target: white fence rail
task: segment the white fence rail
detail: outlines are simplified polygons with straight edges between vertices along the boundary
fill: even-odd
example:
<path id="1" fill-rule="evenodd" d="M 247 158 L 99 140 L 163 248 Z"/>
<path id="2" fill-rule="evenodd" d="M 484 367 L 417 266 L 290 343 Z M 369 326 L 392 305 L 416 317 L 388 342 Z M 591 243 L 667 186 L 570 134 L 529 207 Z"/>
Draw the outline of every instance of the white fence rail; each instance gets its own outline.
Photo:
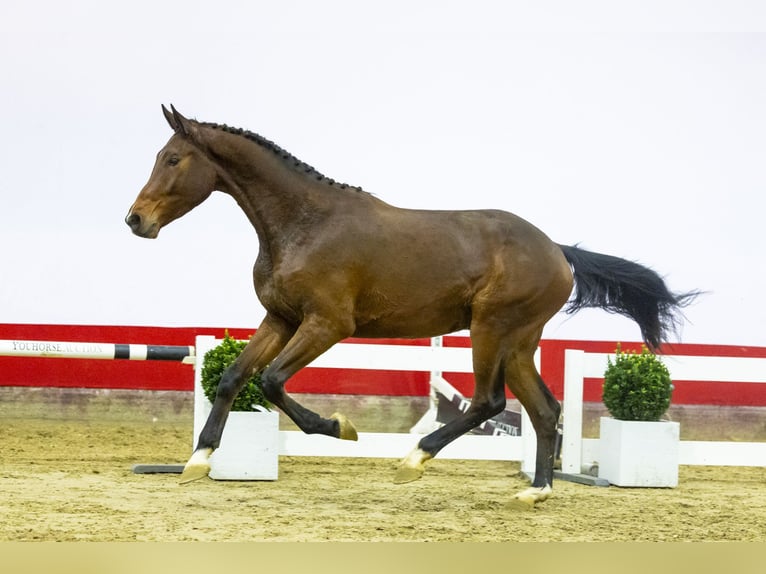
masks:
<path id="1" fill-rule="evenodd" d="M 440 371 L 472 373 L 471 348 L 442 347 L 438 345 L 422 346 L 341 343 L 334 346 L 306 368 L 338 368 L 349 369 L 429 372 L 438 378 Z M 391 458 L 403 458 L 415 447 L 424 434 L 414 433 L 381 433 L 359 432 L 359 441 L 344 441 L 320 435 L 307 435 L 300 431 L 280 431 L 280 455 Z M 536 446 L 535 434 L 526 413 L 522 412 L 522 431 L 520 437 L 508 436 L 464 435 L 439 452 L 439 458 L 486 460 L 506 460 L 521 461 L 524 471 L 533 471 Z M 212 406 L 201 390 L 201 369 L 195 369 L 194 440 L 198 437 Z M 196 340 L 196 354 L 200 361 L 208 351 L 221 342 L 210 336 L 199 336 Z"/>
<path id="2" fill-rule="evenodd" d="M 440 385 L 442 371 L 464 373 L 472 373 L 471 348 L 442 347 L 438 337 L 431 346 L 364 344 L 338 344 L 307 367 L 431 372 L 432 389 Z M 590 466 L 599 459 L 599 439 L 582 439 L 583 388 L 584 378 L 601 378 L 607 366 L 608 354 L 566 349 L 563 415 L 562 471 L 566 474 L 578 474 L 584 466 Z M 0 355 L 102 359 L 170 360 L 199 364 L 207 351 L 221 342 L 210 336 L 197 336 L 195 347 L 37 341 L 0 341 Z M 291 455 L 399 458 L 405 456 L 425 434 L 416 433 L 359 433 L 359 442 L 343 441 L 319 435 L 306 435 L 299 431 L 280 431 L 280 454 Z M 450 444 L 438 455 L 442 458 L 521 461 L 523 472 L 533 473 L 536 444 L 535 435 L 528 417 L 522 408 L 521 436 L 465 435 Z M 766 384 L 766 358 L 683 356 L 663 356 L 673 380 L 728 382 Z M 679 463 L 683 465 L 747 466 L 766 466 L 766 442 L 680 441 Z M 201 368 L 195 368 L 194 441 L 200 432 L 212 406 L 201 390 Z M 539 350 L 535 360 L 540 367 Z"/>
<path id="3" fill-rule="evenodd" d="M 578 350 L 565 350 L 565 372 L 563 414 L 562 471 L 566 473 L 579 473 L 583 465 L 589 465 L 599 460 L 598 439 L 582 439 L 583 378 L 602 378 L 607 365 L 608 354 L 586 352 Z M 672 380 L 714 381 L 724 383 L 729 382 L 766 383 L 766 358 L 680 356 L 663 356 L 662 360 L 668 368 Z M 741 466 L 766 466 L 766 442 L 698 441 L 680 441 L 679 464 L 684 465 Z"/>
<path id="4" fill-rule="evenodd" d="M 426 346 L 367 344 L 338 344 L 307 367 L 431 372 L 433 382 L 438 381 L 442 371 L 472 373 L 470 348 L 443 347 L 438 344 Z M 602 378 L 609 355 L 568 349 L 565 353 L 565 369 L 563 416 L 562 473 L 579 474 L 584 466 L 590 466 L 599 460 L 598 439 L 582 439 L 583 383 L 585 378 Z M 424 435 L 416 433 L 360 433 L 358 442 L 343 441 L 320 435 L 307 435 L 299 431 L 280 431 L 280 454 L 298 456 L 320 456 L 398 458 L 405 456 Z M 500 436 L 464 435 L 449 445 L 439 454 L 440 458 L 521 461 L 523 472 L 534 472 L 536 438 L 528 417 L 522 408 L 522 432 L 520 437 Z M 663 361 L 668 367 L 673 380 L 766 383 L 766 358 L 664 356 Z M 681 441 L 679 462 L 683 465 L 766 466 L 766 442 Z M 211 408 L 201 389 L 200 369 L 195 369 L 195 397 L 194 438 L 198 436 Z M 196 341 L 196 356 L 201 361 L 207 351 L 221 342 L 210 336 L 199 336 Z M 539 351 L 536 359 L 539 366 Z"/>

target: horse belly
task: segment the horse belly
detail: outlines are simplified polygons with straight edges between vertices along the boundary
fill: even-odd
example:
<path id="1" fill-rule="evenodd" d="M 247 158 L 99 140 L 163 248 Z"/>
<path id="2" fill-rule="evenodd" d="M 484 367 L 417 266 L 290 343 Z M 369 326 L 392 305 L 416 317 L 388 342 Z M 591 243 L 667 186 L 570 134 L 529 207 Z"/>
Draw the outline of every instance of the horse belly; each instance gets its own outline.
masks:
<path id="1" fill-rule="evenodd" d="M 396 309 L 389 309 L 379 314 L 362 314 L 357 316 L 354 336 L 366 338 L 418 338 L 431 337 L 466 329 L 470 326 L 470 307 L 464 304 L 442 305 L 431 304 L 418 306 L 404 305 Z"/>

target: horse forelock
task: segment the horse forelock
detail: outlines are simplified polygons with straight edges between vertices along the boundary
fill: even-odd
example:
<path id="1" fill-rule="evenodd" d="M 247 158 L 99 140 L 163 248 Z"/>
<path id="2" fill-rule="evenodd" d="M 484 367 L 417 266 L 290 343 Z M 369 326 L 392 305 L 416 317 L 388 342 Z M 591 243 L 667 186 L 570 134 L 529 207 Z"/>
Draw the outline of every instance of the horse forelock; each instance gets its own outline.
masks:
<path id="1" fill-rule="evenodd" d="M 344 183 L 338 182 L 322 174 L 312 166 L 299 159 L 272 141 L 256 133 L 247 130 L 226 125 L 209 122 L 197 122 L 202 126 L 242 137 L 257 144 L 263 148 L 269 151 L 282 160 L 286 166 L 296 171 L 301 172 L 331 186 L 337 186 L 343 189 L 350 188 L 361 192 L 363 189 L 359 186 L 354 186 Z"/>

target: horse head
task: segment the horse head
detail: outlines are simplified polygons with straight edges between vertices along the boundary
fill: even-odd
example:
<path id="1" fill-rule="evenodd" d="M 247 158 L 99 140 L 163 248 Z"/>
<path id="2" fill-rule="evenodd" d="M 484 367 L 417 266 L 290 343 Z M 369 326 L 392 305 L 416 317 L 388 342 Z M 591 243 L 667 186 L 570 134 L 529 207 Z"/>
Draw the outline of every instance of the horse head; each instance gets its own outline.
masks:
<path id="1" fill-rule="evenodd" d="M 149 180 L 140 192 L 125 219 L 126 223 L 136 235 L 147 238 L 156 238 L 161 228 L 183 215 L 204 201 L 216 187 L 217 173 L 215 164 L 203 153 L 199 138 L 199 125 L 183 116 L 171 105 L 171 111 L 162 106 L 163 113 L 174 134 L 163 148 L 159 151 Z"/>

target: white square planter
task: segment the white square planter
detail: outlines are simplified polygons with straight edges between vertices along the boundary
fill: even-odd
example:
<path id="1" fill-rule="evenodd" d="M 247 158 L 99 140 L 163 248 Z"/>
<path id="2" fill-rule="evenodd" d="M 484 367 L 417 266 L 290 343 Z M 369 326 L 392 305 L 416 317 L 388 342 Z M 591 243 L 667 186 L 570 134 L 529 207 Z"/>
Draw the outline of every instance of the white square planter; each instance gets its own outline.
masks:
<path id="1" fill-rule="evenodd" d="M 250 412 L 235 412 L 229 414 L 224 430 L 219 448 L 214 451 L 210 458 L 210 478 L 218 480 L 276 480 L 278 476 L 278 453 L 279 415 L 277 411 Z"/>
<path id="2" fill-rule="evenodd" d="M 649 422 L 637 421 L 623 421 L 608 417 L 600 417 L 599 457 L 598 476 L 617 486 L 640 487 L 677 487 L 678 481 L 680 425 L 676 422 L 666 421 Z"/>

